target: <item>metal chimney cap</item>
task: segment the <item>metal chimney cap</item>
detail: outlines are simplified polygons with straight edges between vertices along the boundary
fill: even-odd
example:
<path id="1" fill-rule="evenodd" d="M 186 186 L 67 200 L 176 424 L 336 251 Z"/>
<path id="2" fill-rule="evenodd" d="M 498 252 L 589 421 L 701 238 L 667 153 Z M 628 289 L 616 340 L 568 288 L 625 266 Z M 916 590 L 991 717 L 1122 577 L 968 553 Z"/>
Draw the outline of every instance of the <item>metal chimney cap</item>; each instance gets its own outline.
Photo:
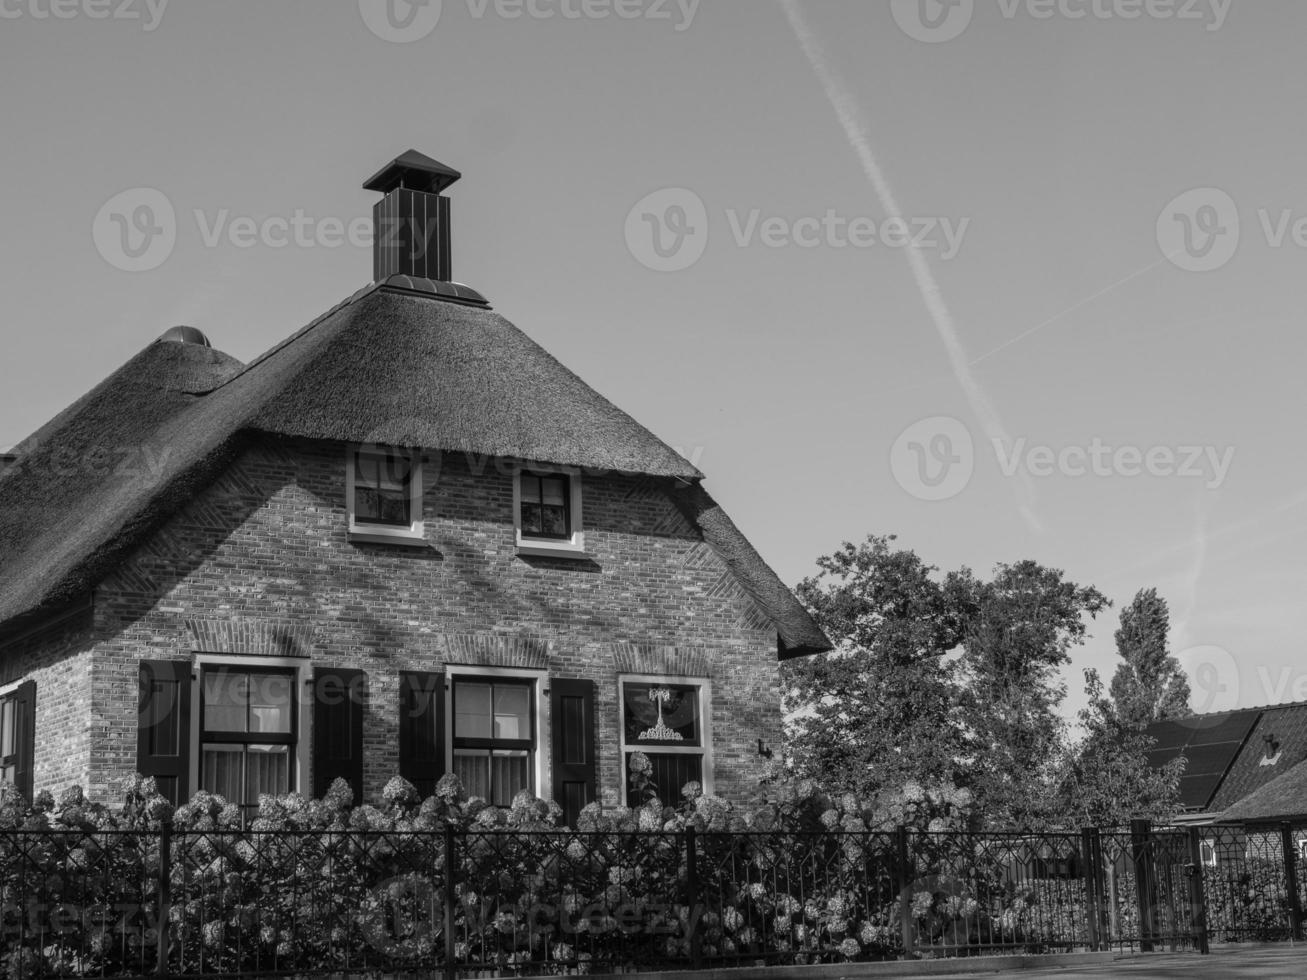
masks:
<path id="1" fill-rule="evenodd" d="M 196 345 L 208 348 L 213 346 L 205 334 L 195 327 L 180 325 L 171 328 L 159 338 L 159 342 L 173 342 Z"/>
<path id="2" fill-rule="evenodd" d="M 459 172 L 411 148 L 387 164 L 362 185 L 364 189 L 385 193 L 399 187 L 438 194 L 462 177 Z"/>

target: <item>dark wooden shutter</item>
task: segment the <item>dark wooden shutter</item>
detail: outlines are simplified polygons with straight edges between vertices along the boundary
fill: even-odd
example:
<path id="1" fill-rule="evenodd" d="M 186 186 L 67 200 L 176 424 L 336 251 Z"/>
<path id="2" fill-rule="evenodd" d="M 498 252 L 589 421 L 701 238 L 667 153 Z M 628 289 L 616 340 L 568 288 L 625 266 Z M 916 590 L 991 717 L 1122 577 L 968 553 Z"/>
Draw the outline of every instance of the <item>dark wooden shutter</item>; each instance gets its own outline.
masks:
<path id="1" fill-rule="evenodd" d="M 189 800 L 190 720 L 192 685 L 192 665 L 185 661 L 142 661 L 139 666 L 139 699 L 137 771 L 155 779 L 160 793 L 176 806 Z"/>
<path id="2" fill-rule="evenodd" d="M 552 754 L 552 783 L 554 800 L 563 808 L 566 825 L 574 827 L 577 816 L 583 807 L 597 800 L 597 785 L 595 751 L 594 681 L 554 679 L 550 683 L 551 692 Z"/>
<path id="3" fill-rule="evenodd" d="M 29 680 L 20 684 L 15 691 L 12 701 L 16 713 L 15 724 L 15 732 L 18 750 L 15 777 L 15 785 L 29 801 L 33 798 L 34 780 L 36 686 L 34 681 Z"/>
<path id="4" fill-rule="evenodd" d="M 444 714 L 445 680 L 443 673 L 419 672 L 401 672 L 399 679 L 399 699 L 400 775 L 414 785 L 424 799 L 434 795 L 436 784 L 445 772 Z"/>
<path id="5" fill-rule="evenodd" d="M 353 791 L 355 804 L 362 803 L 363 779 L 363 708 L 365 673 L 359 670 L 319 667 L 314 669 L 313 753 L 312 762 L 314 798 L 321 798 L 336 778 L 344 778 Z"/>

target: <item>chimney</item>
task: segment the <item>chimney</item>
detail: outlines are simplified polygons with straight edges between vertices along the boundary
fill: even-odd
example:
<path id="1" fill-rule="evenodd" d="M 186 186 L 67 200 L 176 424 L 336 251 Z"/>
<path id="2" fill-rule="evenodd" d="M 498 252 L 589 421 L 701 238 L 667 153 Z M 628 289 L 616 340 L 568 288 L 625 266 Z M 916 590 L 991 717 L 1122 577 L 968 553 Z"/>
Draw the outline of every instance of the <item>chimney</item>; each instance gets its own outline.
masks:
<path id="1" fill-rule="evenodd" d="M 363 184 L 364 189 L 378 191 L 385 196 L 374 205 L 374 281 L 380 282 L 395 274 L 444 282 L 452 282 L 449 199 L 441 193 L 461 177 L 460 173 L 414 150 L 409 150 L 389 163 Z"/>

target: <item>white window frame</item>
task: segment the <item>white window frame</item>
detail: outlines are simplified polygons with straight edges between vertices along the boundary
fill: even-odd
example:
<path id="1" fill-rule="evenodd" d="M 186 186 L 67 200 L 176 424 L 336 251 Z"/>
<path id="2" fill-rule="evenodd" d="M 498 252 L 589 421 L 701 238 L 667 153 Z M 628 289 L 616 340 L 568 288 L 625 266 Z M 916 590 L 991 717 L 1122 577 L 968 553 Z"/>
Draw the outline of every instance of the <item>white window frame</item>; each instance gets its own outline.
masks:
<path id="1" fill-rule="evenodd" d="M 516 550 L 519 555 L 545 557 L 562 555 L 580 557 L 585 557 L 585 539 L 582 506 L 583 497 L 581 472 L 572 468 L 531 464 L 515 467 L 513 482 L 513 516 Z M 567 539 L 537 538 L 523 535 L 521 525 L 521 480 L 524 473 L 536 476 L 563 475 L 569 478 L 571 534 Z"/>
<path id="2" fill-rule="evenodd" d="M 423 511 L 423 453 L 417 450 L 357 444 L 350 444 L 346 450 L 346 504 L 348 519 L 348 540 L 352 542 L 406 545 L 425 545 L 425 525 Z M 386 451 L 409 454 L 411 469 L 410 492 L 410 513 L 412 520 L 408 527 L 377 524 L 357 521 L 355 496 L 356 456 L 360 453 L 377 453 Z"/>
<path id="3" fill-rule="evenodd" d="M 484 678 L 492 681 L 497 678 L 526 679 L 533 681 L 534 713 L 536 724 L 534 757 L 532 768 L 534 787 L 532 791 L 536 797 L 545 800 L 552 799 L 552 787 L 548 781 L 551 774 L 546 760 L 548 741 L 545 734 L 549 731 L 548 702 L 548 672 L 539 670 L 450 664 L 446 664 L 444 698 L 445 772 L 454 773 L 454 726 L 453 689 L 456 678 L 466 681 Z"/>
<path id="4" fill-rule="evenodd" d="M 617 682 L 619 753 L 621 777 L 620 800 L 626 801 L 630 786 L 627 758 L 628 753 L 638 751 L 648 754 L 681 754 L 701 756 L 702 787 L 705 796 L 713 793 L 713 745 L 711 720 L 712 702 L 711 681 L 707 678 L 651 674 L 624 674 L 618 674 Z M 680 746 L 672 742 L 661 745 L 628 744 L 626 736 L 624 687 L 626 683 L 685 686 L 697 686 L 699 690 L 699 703 L 701 735 L 701 746 Z"/>
<path id="5" fill-rule="evenodd" d="M 26 678 L 4 685 L 0 685 L 0 699 L 6 698 L 17 693 L 22 684 L 26 682 Z M 16 732 L 16 738 L 21 738 L 21 732 Z M 29 760 L 29 764 L 34 764 L 34 760 Z M 35 710 L 35 704 L 32 709 Z"/>
<path id="6" fill-rule="evenodd" d="M 203 729 L 202 679 L 204 667 L 228 667 L 236 669 L 255 669 L 262 667 L 292 668 L 293 672 L 293 708 L 298 714 L 293 726 L 298 734 L 293 754 L 295 762 L 289 791 L 308 795 L 307 775 L 311 758 L 312 734 L 312 673 L 309 657 L 265 657 L 236 654 L 205 654 L 195 655 L 191 677 L 190 746 L 190 785 L 186 800 L 190 799 L 201 787 L 201 737 Z"/>

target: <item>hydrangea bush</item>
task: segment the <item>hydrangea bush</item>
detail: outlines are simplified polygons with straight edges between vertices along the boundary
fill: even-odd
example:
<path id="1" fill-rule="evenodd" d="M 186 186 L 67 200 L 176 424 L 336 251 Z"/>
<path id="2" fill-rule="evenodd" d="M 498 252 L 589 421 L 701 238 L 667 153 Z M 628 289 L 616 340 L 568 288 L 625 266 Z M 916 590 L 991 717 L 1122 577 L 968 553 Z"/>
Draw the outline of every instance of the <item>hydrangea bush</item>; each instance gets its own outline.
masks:
<path id="1" fill-rule="evenodd" d="M 76 787 L 57 800 L 43 792 L 30 805 L 12 790 L 0 790 L 0 968 L 10 977 L 140 974 L 156 969 L 163 929 L 170 972 L 390 972 L 442 966 L 448 954 L 470 970 L 558 974 L 715 964 L 836 963 L 902 956 L 901 888 L 910 880 L 909 924 L 916 953 L 1058 948 L 1084 941 L 1086 905 L 1079 880 L 1035 880 L 1013 873 L 1012 851 L 982 851 L 968 832 L 970 799 L 952 788 L 906 785 L 898 794 L 871 801 L 825 794 L 810 781 L 765 780 L 755 801 L 736 807 L 688 783 L 677 807 L 665 806 L 652 790 L 649 761 L 636 752 L 631 763 L 635 807 L 585 807 L 572 828 L 562 827 L 560 807 L 521 792 L 509 808 L 491 807 L 447 774 L 427 800 L 402 778 L 391 779 L 377 805 L 353 805 L 350 789 L 340 780 L 319 801 L 291 795 L 261 797 L 257 812 L 243 822 L 240 808 L 204 791 L 174 811 L 149 779 L 138 779 L 117 810 L 88 802 Z"/>

